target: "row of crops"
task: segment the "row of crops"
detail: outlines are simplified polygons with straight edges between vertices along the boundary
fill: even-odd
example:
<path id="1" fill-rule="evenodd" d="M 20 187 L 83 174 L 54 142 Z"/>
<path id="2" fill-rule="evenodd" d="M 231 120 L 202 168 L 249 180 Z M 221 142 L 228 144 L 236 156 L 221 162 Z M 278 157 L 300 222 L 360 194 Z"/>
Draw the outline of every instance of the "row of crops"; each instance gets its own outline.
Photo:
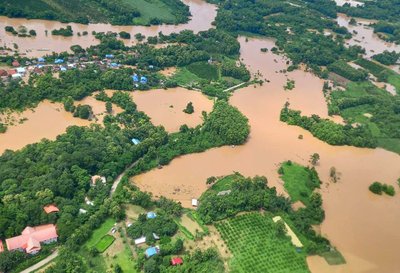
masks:
<path id="1" fill-rule="evenodd" d="M 222 238 L 234 256 L 230 265 L 231 272 L 238 273 L 250 272 L 255 273 L 298 273 L 309 272 L 306 262 L 306 257 L 304 253 L 298 253 L 288 237 L 280 237 L 276 235 L 276 227 L 270 215 L 265 215 L 258 213 L 248 213 L 224 221 L 216 224 L 216 227 L 220 233 Z"/>

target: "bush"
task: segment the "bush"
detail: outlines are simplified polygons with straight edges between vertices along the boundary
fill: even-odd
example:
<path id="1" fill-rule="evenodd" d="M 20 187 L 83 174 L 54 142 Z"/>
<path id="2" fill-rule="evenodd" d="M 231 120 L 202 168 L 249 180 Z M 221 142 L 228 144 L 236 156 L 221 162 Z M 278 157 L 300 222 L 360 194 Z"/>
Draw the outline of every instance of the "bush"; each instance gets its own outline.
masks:
<path id="1" fill-rule="evenodd" d="M 374 182 L 369 186 L 369 190 L 375 194 L 382 195 L 383 192 L 388 195 L 390 196 L 394 196 L 395 195 L 395 191 L 393 186 L 385 184 L 378 182 Z"/>

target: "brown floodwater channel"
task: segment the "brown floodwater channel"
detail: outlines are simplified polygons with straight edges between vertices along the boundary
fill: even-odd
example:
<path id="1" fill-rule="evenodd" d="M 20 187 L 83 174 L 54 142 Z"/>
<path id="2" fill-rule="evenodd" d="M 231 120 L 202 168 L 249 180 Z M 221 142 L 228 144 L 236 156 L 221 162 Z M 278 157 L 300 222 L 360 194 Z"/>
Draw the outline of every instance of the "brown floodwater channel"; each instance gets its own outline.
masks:
<path id="1" fill-rule="evenodd" d="M 145 27 L 147 26 L 115 26 L 108 24 L 90 24 L 86 25 L 73 23 L 64 24 L 56 21 L 40 20 L 31 20 L 16 18 L 11 18 L 0 16 L 0 44 L 13 48 L 13 43 L 17 44 L 20 52 L 32 57 L 38 57 L 55 52 L 70 51 L 71 45 L 80 45 L 84 48 L 100 43 L 92 34 L 92 31 L 101 32 L 118 32 L 125 31 L 131 34 L 132 38 L 135 33 L 140 33 L 146 36 L 156 36 L 160 32 L 167 34 L 184 30 L 189 29 L 195 32 L 208 30 L 213 27 L 211 24 L 216 15 L 216 6 L 201 0 L 184 0 L 183 2 L 188 5 L 192 15 L 191 19 L 187 24 L 171 25 L 164 25 Z M 34 29 L 37 33 L 37 37 L 18 37 L 4 31 L 6 26 L 12 26 L 16 29 L 21 26 L 25 26 L 29 30 Z M 64 28 L 68 25 L 71 26 L 75 34 L 71 37 L 55 36 L 50 33 L 54 29 Z M 134 39 L 124 41 L 127 45 L 132 45 L 137 41 Z M 78 36 L 77 32 L 83 33 L 85 30 L 89 34 L 85 36 Z M 45 33 L 46 29 L 48 33 Z"/>
<path id="2" fill-rule="evenodd" d="M 284 192 L 277 170 L 280 163 L 286 160 L 291 160 L 307 165 L 311 154 L 316 152 L 320 154 L 321 160 L 317 170 L 323 183 L 320 190 L 323 196 L 326 218 L 321 227 L 321 231 L 343 254 L 347 261 L 346 265 L 331 267 L 323 260 L 314 257 L 307 259 L 313 272 L 371 272 L 394 273 L 400 268 L 400 261 L 397 256 L 397 251 L 400 240 L 400 218 L 396 216 L 400 208 L 400 199 L 396 197 L 375 196 L 369 192 L 368 187 L 373 181 L 379 181 L 396 186 L 396 179 L 400 177 L 400 155 L 381 149 L 365 149 L 346 146 L 331 146 L 315 138 L 308 132 L 296 126 L 290 126 L 279 121 L 280 111 L 286 101 L 290 102 L 291 108 L 300 110 L 307 115 L 316 114 L 327 118 L 327 106 L 322 91 L 323 81 L 309 73 L 299 70 L 285 74 L 278 72 L 286 67 L 286 59 L 268 52 L 261 54 L 260 49 L 264 47 L 271 49 L 274 45 L 273 41 L 257 39 L 251 39 L 247 42 L 240 36 L 241 56 L 252 72 L 260 71 L 270 82 L 260 86 L 250 86 L 236 91 L 229 101 L 250 119 L 251 132 L 247 143 L 241 146 L 216 148 L 200 153 L 179 157 L 162 169 L 156 169 L 137 176 L 132 179 L 142 190 L 150 191 L 157 196 L 163 195 L 181 202 L 184 206 L 190 207 L 191 198 L 198 198 L 207 188 L 205 181 L 207 177 L 227 175 L 237 171 L 247 176 L 266 175 L 270 185 L 275 186 L 280 192 Z M 334 166 L 337 170 L 341 179 L 336 183 L 329 182 L 329 169 Z M 288 79 L 295 80 L 295 89 L 286 92 L 283 87 Z M 299 139 L 299 135 L 303 135 L 303 139 Z"/>

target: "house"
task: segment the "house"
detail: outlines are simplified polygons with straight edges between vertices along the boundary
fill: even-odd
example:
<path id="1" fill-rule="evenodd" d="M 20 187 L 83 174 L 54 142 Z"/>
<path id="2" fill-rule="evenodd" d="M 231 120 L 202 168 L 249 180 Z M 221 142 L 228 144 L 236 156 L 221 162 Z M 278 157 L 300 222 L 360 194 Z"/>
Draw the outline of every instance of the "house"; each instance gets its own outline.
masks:
<path id="1" fill-rule="evenodd" d="M 157 217 L 155 216 L 157 216 L 155 212 L 148 212 L 147 215 L 147 219 L 153 219 Z"/>
<path id="2" fill-rule="evenodd" d="M 172 266 L 181 265 L 183 264 L 183 259 L 179 257 L 176 257 L 171 259 L 171 264 Z"/>
<path id="3" fill-rule="evenodd" d="M 141 237 L 134 240 L 135 245 L 139 245 L 145 243 L 146 241 L 146 237 L 144 236 Z"/>
<path id="4" fill-rule="evenodd" d="M 7 76 L 8 76 L 8 74 L 6 70 L 0 69 L 0 77 Z"/>
<path id="5" fill-rule="evenodd" d="M 28 226 L 23 230 L 21 235 L 7 239 L 6 240 L 7 249 L 10 251 L 18 250 L 20 251 L 24 251 L 29 254 L 34 254 L 38 253 L 41 249 L 41 244 L 48 244 L 57 241 L 58 237 L 56 229 L 56 226 L 52 224 L 47 224 L 49 225 L 44 225 L 33 227 Z"/>
<path id="6" fill-rule="evenodd" d="M 45 59 L 41 57 L 37 59 L 37 62 L 40 63 L 44 63 L 45 61 Z"/>
<path id="7" fill-rule="evenodd" d="M 132 78 L 134 82 L 139 82 L 139 78 L 137 74 L 134 74 L 132 77 Z"/>
<path id="8" fill-rule="evenodd" d="M 0 253 L 4 252 L 4 248 L 2 240 L 0 240 Z"/>
<path id="9" fill-rule="evenodd" d="M 8 70 L 7 73 L 10 77 L 11 76 L 17 73 L 18 72 L 14 69 L 10 69 L 12 70 Z"/>
<path id="10" fill-rule="evenodd" d="M 159 246 L 154 246 L 156 247 L 150 247 L 146 249 L 145 254 L 147 258 L 149 258 L 159 253 L 160 249 L 159 251 Z"/>
<path id="11" fill-rule="evenodd" d="M 103 176 L 95 175 L 91 177 L 91 182 L 94 187 L 98 181 L 101 181 L 104 185 L 106 182 L 106 178 Z"/>
<path id="12" fill-rule="evenodd" d="M 140 140 L 136 139 L 137 138 L 132 138 L 131 140 L 134 145 L 136 145 L 140 144 Z"/>
<path id="13" fill-rule="evenodd" d="M 20 65 L 20 63 L 16 60 L 15 60 L 12 62 L 12 66 L 15 67 L 19 67 Z"/>
<path id="14" fill-rule="evenodd" d="M 197 207 L 199 203 L 197 199 L 192 199 L 192 203 L 191 201 L 193 207 Z"/>
<path id="15" fill-rule="evenodd" d="M 153 233 L 152 234 L 153 238 L 156 240 L 160 240 L 160 238 L 157 234 Z"/>
<path id="16" fill-rule="evenodd" d="M 86 214 L 87 212 L 87 210 L 80 208 L 79 210 L 79 214 Z"/>
<path id="17" fill-rule="evenodd" d="M 94 202 L 92 201 L 87 197 L 85 197 L 85 202 L 87 205 L 94 206 Z"/>
<path id="18" fill-rule="evenodd" d="M 62 72 L 68 71 L 67 70 L 67 68 L 62 66 L 60 68 L 61 73 Z"/>
<path id="19" fill-rule="evenodd" d="M 64 63 L 64 60 L 62 59 L 55 59 L 54 63 L 56 64 L 60 64 Z"/>
<path id="20" fill-rule="evenodd" d="M 27 70 L 23 67 L 18 67 L 16 70 L 18 74 L 25 75 L 26 71 Z"/>
<path id="21" fill-rule="evenodd" d="M 48 214 L 52 213 L 59 212 L 59 210 L 55 205 L 51 204 L 49 205 L 48 205 L 43 208 L 46 213 Z"/>
<path id="22" fill-rule="evenodd" d="M 16 73 L 16 74 L 11 75 L 12 79 L 17 80 L 21 79 L 22 78 L 21 74 Z"/>
<path id="23" fill-rule="evenodd" d="M 143 76 L 141 76 L 140 81 L 140 83 L 145 84 L 146 84 L 148 80 L 147 81 L 147 77 Z"/>
<path id="24" fill-rule="evenodd" d="M 113 59 L 114 57 L 114 55 L 112 54 L 107 54 L 106 53 L 105 58 L 109 59 Z"/>

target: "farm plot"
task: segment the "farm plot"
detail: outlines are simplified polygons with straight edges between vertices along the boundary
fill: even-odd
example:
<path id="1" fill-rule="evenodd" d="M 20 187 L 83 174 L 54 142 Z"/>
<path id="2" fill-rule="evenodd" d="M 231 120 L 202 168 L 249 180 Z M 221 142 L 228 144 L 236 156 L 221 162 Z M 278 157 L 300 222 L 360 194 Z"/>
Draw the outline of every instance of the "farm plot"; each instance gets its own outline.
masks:
<path id="1" fill-rule="evenodd" d="M 101 253 L 103 252 L 114 242 L 115 238 L 113 236 L 109 235 L 104 235 L 100 240 L 95 246 L 97 250 Z"/>
<path id="2" fill-rule="evenodd" d="M 258 213 L 249 213 L 232 218 L 216 224 L 216 227 L 227 244 L 233 255 L 230 265 L 230 272 L 235 273 L 243 273 L 247 272 L 258 273 L 304 273 L 309 272 L 306 262 L 306 255 L 303 253 L 298 253 L 288 237 L 277 236 L 277 228 L 270 215 L 262 215 Z"/>

